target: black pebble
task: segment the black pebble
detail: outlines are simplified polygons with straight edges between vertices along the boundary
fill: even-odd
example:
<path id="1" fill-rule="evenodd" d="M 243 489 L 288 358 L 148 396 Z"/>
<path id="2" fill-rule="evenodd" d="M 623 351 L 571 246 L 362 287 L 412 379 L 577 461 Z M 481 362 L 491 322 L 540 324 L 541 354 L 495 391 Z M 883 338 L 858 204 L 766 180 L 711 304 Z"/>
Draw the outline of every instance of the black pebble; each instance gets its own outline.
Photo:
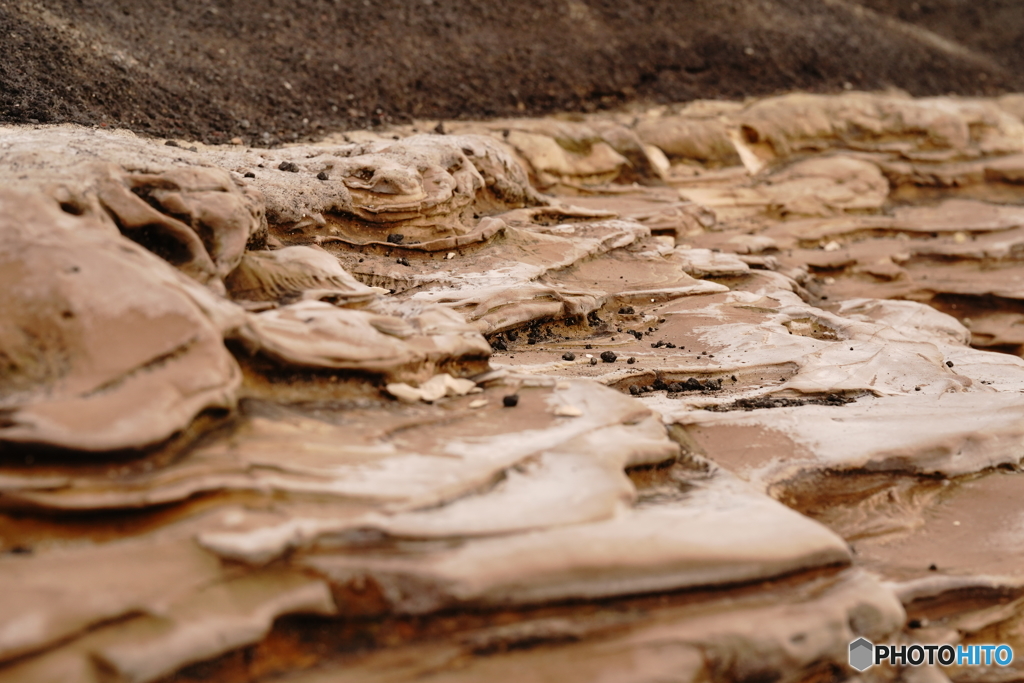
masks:
<path id="1" fill-rule="evenodd" d="M 628 307 L 623 307 L 619 309 L 618 314 L 623 315 L 631 315 L 635 314 L 635 309 L 632 307 L 626 306 Z"/>
<path id="2" fill-rule="evenodd" d="M 11 554 L 26 555 L 32 554 L 33 552 L 32 548 L 26 546 L 18 545 L 10 548 L 7 552 Z"/>
<path id="3" fill-rule="evenodd" d="M 591 359 L 590 357 L 590 364 L 592 365 L 596 365 L 597 363 L 597 359 L 592 357 Z"/>
<path id="4" fill-rule="evenodd" d="M 629 391 L 631 395 L 637 395 L 641 393 L 641 390 L 639 386 L 636 385 L 632 385 L 629 387 Z"/>
<path id="5" fill-rule="evenodd" d="M 593 348 L 592 344 L 587 344 L 586 343 L 585 348 L 588 349 L 588 350 Z"/>
<path id="6" fill-rule="evenodd" d="M 703 389 L 703 387 L 700 382 L 700 381 L 695 378 L 688 378 L 684 384 L 685 389 L 690 391 Z"/>
<path id="7" fill-rule="evenodd" d="M 680 383 L 670 383 L 666 389 L 670 392 L 680 392 L 684 390 L 684 386 Z"/>
<path id="8" fill-rule="evenodd" d="M 197 147 L 193 146 L 192 146 L 188 148 L 189 151 L 194 152 L 198 152 L 198 151 Z"/>
<path id="9" fill-rule="evenodd" d="M 173 140 L 167 140 L 165 143 L 166 146 L 173 147 L 180 147 L 179 143 Z"/>
<path id="10" fill-rule="evenodd" d="M 255 173 L 251 172 L 246 172 L 244 175 L 245 178 L 256 178 Z"/>
<path id="11" fill-rule="evenodd" d="M 397 264 L 402 265 L 409 267 L 411 265 L 410 264 L 406 258 L 398 258 L 396 261 Z"/>
<path id="12" fill-rule="evenodd" d="M 441 135 L 445 135 L 446 131 L 443 122 L 439 122 L 433 129 L 435 133 Z"/>
<path id="13" fill-rule="evenodd" d="M 299 167 L 295 163 L 288 161 L 284 161 L 279 164 L 278 169 L 283 171 L 292 172 L 299 172 Z"/>
<path id="14" fill-rule="evenodd" d="M 954 367 L 954 363 L 951 361 L 946 361 L 946 366 L 950 368 Z"/>
<path id="15" fill-rule="evenodd" d="M 737 375 L 732 375 L 731 378 L 733 382 L 737 382 L 738 380 L 736 376 Z"/>
<path id="16" fill-rule="evenodd" d="M 322 181 L 325 181 L 329 179 L 329 175 L 324 171 L 322 171 L 317 174 L 316 178 Z"/>
<path id="17" fill-rule="evenodd" d="M 386 241 L 393 244 L 401 244 L 404 239 L 404 234 L 391 234 L 387 236 Z"/>
<path id="18" fill-rule="evenodd" d="M 566 361 L 574 361 L 576 357 L 574 353 L 570 352 L 567 352 L 562 355 L 562 359 Z"/>
<path id="19" fill-rule="evenodd" d="M 606 351 L 601 354 L 601 358 L 603 362 L 608 363 L 613 363 L 617 361 L 617 356 L 614 352 L 610 351 Z"/>
<path id="20" fill-rule="evenodd" d="M 492 349 L 500 351 L 508 351 L 505 341 L 499 338 L 494 341 L 492 345 Z"/>
<path id="21" fill-rule="evenodd" d="M 519 395 L 515 394 L 504 396 L 502 400 L 504 407 L 514 407 L 518 405 L 519 399 Z"/>
<path id="22" fill-rule="evenodd" d="M 636 358 L 634 357 L 630 357 L 626 360 L 628 364 L 632 364 L 636 363 Z"/>
<path id="23" fill-rule="evenodd" d="M 936 564 L 930 564 L 928 568 L 930 572 L 931 571 L 936 571 L 939 569 L 938 568 Z"/>
<path id="24" fill-rule="evenodd" d="M 907 624 L 910 629 L 918 629 L 922 627 L 920 620 L 916 619 L 910 619 Z"/>

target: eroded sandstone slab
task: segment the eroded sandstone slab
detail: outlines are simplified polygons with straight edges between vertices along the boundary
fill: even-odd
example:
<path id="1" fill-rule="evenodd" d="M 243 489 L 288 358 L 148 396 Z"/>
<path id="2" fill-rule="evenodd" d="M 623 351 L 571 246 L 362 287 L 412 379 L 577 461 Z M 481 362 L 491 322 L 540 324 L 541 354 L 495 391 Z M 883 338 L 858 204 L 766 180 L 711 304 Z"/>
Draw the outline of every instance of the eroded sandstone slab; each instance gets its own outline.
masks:
<path id="1" fill-rule="evenodd" d="M 1018 305 L 1024 128 L 1017 100 L 914 99 L 896 94 L 851 93 L 838 97 L 798 94 L 743 103 L 699 103 L 562 120 L 463 122 L 430 136 L 424 123 L 270 150 L 162 144 L 128 134 L 64 126 L 3 129 L 0 156 L 0 275 L 0 579 L 0 681 L 335 680 L 616 680 L 811 680 L 846 678 L 849 641 L 1020 642 L 1019 538 L 1024 375 Z M 944 672 L 965 681 L 1018 672 L 987 670 Z M 882 672 L 877 680 L 910 680 L 910 672 Z"/>

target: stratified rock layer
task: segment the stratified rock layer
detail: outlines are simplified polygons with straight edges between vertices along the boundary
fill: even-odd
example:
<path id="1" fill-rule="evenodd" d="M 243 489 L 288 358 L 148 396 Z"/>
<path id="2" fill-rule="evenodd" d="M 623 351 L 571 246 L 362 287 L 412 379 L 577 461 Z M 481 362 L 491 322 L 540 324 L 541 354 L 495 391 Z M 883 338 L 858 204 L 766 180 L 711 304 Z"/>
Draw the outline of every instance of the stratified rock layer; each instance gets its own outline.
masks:
<path id="1" fill-rule="evenodd" d="M 4 129 L 0 148 L 0 271 L 0 567 L 0 681 L 294 680 L 298 681 L 615 680 L 809 681 L 846 678 L 849 641 L 1007 642 L 1018 648 L 1024 585 L 1018 565 L 1024 374 L 1016 335 L 1024 128 L 1015 100 L 920 99 L 850 92 L 838 98 L 799 94 L 744 104 L 706 102 L 627 114 L 451 125 L 448 135 L 415 135 L 412 127 L 272 150 L 209 146 L 190 151 L 125 134 L 67 127 Z M 1021 675 L 1016 663 L 1007 669 L 934 670 L 927 674 L 965 681 Z M 865 680 L 910 678 L 912 673 L 875 669 Z"/>

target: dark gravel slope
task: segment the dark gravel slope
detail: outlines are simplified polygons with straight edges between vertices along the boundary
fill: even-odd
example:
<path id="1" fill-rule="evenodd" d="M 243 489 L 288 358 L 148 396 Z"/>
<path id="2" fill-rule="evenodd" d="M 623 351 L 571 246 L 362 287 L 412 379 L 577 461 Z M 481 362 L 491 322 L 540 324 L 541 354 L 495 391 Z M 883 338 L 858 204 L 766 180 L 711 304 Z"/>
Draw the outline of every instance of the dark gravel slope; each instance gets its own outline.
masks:
<path id="1" fill-rule="evenodd" d="M 864 0 L 873 10 L 840 0 L 520 0 L 514 3 L 473 0 L 88 0 L 5 1 L 0 12 L 0 121 L 72 122 L 128 127 L 141 132 L 222 141 L 238 136 L 255 145 L 316 136 L 324 131 L 417 118 L 481 117 L 609 107 L 631 100 L 678 101 L 704 97 L 741 97 L 797 89 L 820 91 L 898 87 L 915 94 L 988 94 L 1024 88 L 1020 49 L 1024 35 L 1024 14 L 1014 0 L 979 0 L 968 7 L 964 2 L 906 3 L 893 0 Z"/>

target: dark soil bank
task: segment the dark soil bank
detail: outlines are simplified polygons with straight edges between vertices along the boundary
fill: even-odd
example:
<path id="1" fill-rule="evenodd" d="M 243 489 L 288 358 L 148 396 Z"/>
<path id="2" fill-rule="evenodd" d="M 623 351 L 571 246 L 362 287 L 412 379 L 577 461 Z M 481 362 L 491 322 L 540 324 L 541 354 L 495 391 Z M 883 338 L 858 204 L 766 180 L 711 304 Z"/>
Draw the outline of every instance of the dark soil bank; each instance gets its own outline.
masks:
<path id="1" fill-rule="evenodd" d="M 423 118 L 460 118 L 591 110 L 634 100 L 679 101 L 704 97 L 738 97 L 798 89 L 825 91 L 898 87 L 915 94 L 987 94 L 1024 89 L 1024 11 L 1017 0 L 939 0 L 911 3 L 900 0 L 704 0 L 387 0 L 0 0 L 0 121 L 72 122 L 126 127 L 146 133 L 221 142 L 237 136 L 254 145 L 314 136 L 328 130 Z"/>

